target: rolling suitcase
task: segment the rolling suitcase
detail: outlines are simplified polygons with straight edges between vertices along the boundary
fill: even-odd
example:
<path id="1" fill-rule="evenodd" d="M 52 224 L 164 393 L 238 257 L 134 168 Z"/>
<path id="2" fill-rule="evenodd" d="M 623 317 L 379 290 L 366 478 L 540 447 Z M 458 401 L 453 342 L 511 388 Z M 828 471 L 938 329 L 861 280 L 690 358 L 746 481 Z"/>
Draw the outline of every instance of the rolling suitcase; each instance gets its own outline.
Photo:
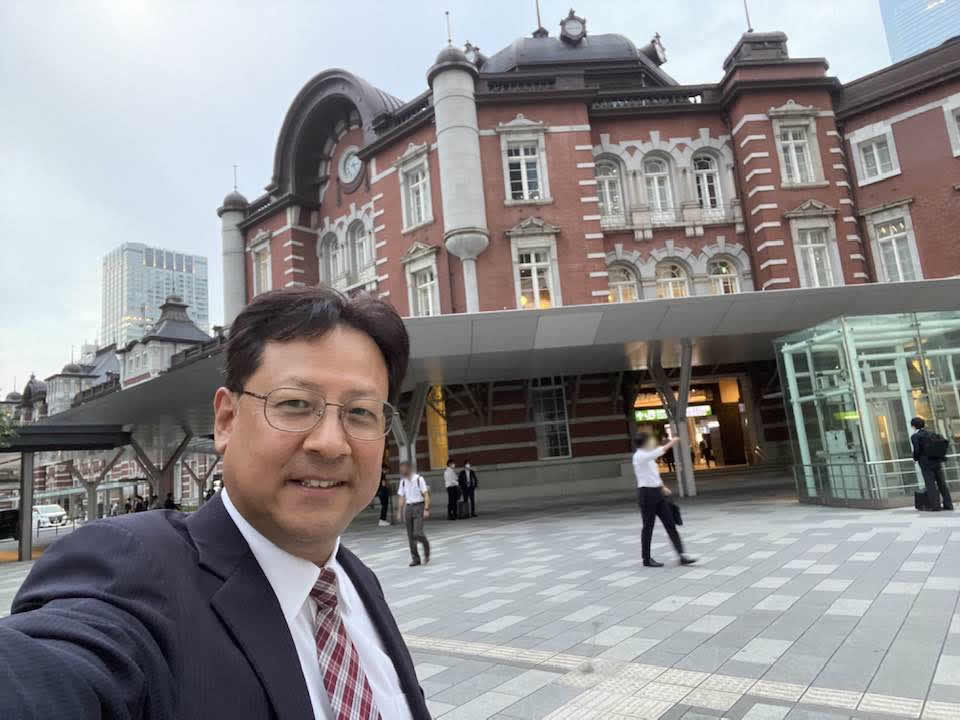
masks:
<path id="1" fill-rule="evenodd" d="M 460 519 L 464 519 L 470 517 L 469 509 L 469 505 L 466 500 L 460 499 L 457 504 L 457 517 Z"/>

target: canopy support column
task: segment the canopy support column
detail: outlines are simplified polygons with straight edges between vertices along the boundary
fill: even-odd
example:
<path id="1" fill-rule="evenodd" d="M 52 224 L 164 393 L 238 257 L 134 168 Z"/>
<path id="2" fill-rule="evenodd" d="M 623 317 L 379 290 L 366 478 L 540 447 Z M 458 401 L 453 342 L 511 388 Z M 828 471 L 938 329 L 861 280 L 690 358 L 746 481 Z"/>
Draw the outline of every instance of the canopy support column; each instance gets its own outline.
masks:
<path id="1" fill-rule="evenodd" d="M 430 386 L 426 383 L 417 383 L 411 394 L 411 399 L 406 418 L 399 418 L 400 422 L 395 421 L 392 428 L 395 440 L 398 446 L 400 463 L 408 462 L 415 472 L 417 470 L 416 455 L 416 445 L 423 416 L 427 403 Z"/>
<path id="2" fill-rule="evenodd" d="M 679 440 L 674 453 L 677 469 L 678 494 L 682 497 L 686 495 L 696 496 L 696 489 L 686 413 L 692 372 L 692 341 L 685 337 L 681 342 L 681 359 L 679 385 L 679 392 L 675 394 L 662 364 L 662 341 L 654 341 L 649 345 L 648 366 L 669 419 L 673 424 Z"/>
<path id="3" fill-rule="evenodd" d="M 34 452 L 22 452 L 21 457 L 21 468 L 19 514 L 20 519 L 18 557 L 19 561 L 28 561 L 32 559 L 33 506 L 34 486 Z"/>
<path id="4" fill-rule="evenodd" d="M 207 489 L 207 481 L 219 463 L 221 458 L 218 454 L 201 479 L 185 460 L 182 464 L 183 469 L 190 475 L 197 487 L 198 501 L 198 507 L 204 503 L 204 496 Z"/>
<path id="5" fill-rule="evenodd" d="M 131 437 L 131 446 L 134 450 L 138 462 L 144 471 L 155 493 L 160 496 L 173 491 L 173 471 L 193 437 L 192 432 L 184 430 L 185 436 L 165 464 L 159 466 L 154 463 L 135 439 Z"/>

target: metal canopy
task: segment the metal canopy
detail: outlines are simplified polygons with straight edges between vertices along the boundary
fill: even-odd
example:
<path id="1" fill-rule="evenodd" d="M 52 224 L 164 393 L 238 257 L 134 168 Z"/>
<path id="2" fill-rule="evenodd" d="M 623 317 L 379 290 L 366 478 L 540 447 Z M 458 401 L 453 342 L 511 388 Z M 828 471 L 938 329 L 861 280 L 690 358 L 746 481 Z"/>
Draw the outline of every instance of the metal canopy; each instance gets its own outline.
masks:
<path id="1" fill-rule="evenodd" d="M 645 368 L 649 341 L 663 340 L 663 366 L 678 366 L 681 339 L 693 340 L 692 361 L 693 366 L 747 362 L 774 358 L 773 339 L 786 333 L 818 324 L 838 316 L 885 314 L 913 311 L 939 311 L 960 309 L 960 277 L 904 283 L 875 283 L 828 288 L 787 290 L 565 307 L 546 310 L 515 310 L 406 319 L 411 342 L 411 361 L 404 387 L 408 391 L 421 382 L 444 384 L 516 379 L 556 374 L 582 374 Z M 212 395 L 222 383 L 223 353 L 198 361 L 121 392 L 112 393 L 55 416 L 57 424 L 102 423 L 130 426 L 143 447 L 169 454 L 182 439 L 186 428 L 197 438 L 213 434 Z"/>
<path id="2" fill-rule="evenodd" d="M 119 425 L 85 425 L 36 424 L 16 427 L 16 434 L 11 440 L 9 445 L 3 448 L 3 453 L 26 452 L 96 450 L 113 449 L 130 444 L 131 433 Z"/>

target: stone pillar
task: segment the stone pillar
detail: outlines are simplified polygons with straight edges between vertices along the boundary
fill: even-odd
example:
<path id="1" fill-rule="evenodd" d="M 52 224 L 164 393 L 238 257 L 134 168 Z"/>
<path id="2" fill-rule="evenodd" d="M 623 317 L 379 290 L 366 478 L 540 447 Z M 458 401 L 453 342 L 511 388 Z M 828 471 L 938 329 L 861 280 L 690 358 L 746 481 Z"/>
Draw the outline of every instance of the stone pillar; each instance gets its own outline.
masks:
<path id="1" fill-rule="evenodd" d="M 21 456 L 20 500 L 19 505 L 20 527 L 18 560 L 23 561 L 28 561 L 32 559 L 32 543 L 33 521 L 32 514 L 34 491 L 34 452 L 23 452 Z"/>
<path id="2" fill-rule="evenodd" d="M 433 98 L 446 249 L 463 261 L 463 277 L 467 312 L 479 312 L 479 299 L 475 259 L 485 251 L 489 243 L 483 185 L 478 124 L 475 100 L 475 82 L 479 72 L 462 52 L 449 46 L 440 53 L 427 78 L 433 92 Z"/>
<path id="3" fill-rule="evenodd" d="M 217 213 L 221 220 L 223 264 L 224 323 L 228 328 L 246 303 L 246 262 L 243 232 L 238 226 L 245 216 L 248 202 L 241 194 L 235 190 L 227 195 Z"/>

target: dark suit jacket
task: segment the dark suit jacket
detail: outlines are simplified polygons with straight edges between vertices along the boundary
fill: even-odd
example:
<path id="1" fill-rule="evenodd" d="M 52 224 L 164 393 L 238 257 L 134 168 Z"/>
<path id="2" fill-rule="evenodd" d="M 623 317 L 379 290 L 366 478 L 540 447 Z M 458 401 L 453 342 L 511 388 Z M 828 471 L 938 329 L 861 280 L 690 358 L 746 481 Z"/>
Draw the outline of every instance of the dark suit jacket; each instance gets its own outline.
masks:
<path id="1" fill-rule="evenodd" d="M 462 489 L 466 489 L 467 490 L 476 488 L 478 486 L 478 482 L 476 473 L 472 468 L 469 470 L 465 469 L 460 471 L 458 478 L 458 483 Z"/>
<path id="2" fill-rule="evenodd" d="M 249 719 L 310 720 L 314 715 L 295 647 L 275 594 L 248 546 L 217 495 L 192 515 L 162 510 L 94 522 L 59 540 L 38 560 L 16 597 L 11 616 L 0 621 L 0 718 L 11 720 L 66 718 L 241 720 Z M 373 572 L 341 545 L 337 558 L 353 582 L 394 665 L 414 720 L 430 718 L 409 654 Z"/>
<path id="3" fill-rule="evenodd" d="M 923 442 L 930 433 L 926 428 L 920 429 L 911 436 L 911 440 L 913 451 L 913 459 L 919 464 L 921 468 L 927 468 L 934 467 L 943 461 L 942 460 L 932 459 L 925 456 L 923 448 Z"/>

